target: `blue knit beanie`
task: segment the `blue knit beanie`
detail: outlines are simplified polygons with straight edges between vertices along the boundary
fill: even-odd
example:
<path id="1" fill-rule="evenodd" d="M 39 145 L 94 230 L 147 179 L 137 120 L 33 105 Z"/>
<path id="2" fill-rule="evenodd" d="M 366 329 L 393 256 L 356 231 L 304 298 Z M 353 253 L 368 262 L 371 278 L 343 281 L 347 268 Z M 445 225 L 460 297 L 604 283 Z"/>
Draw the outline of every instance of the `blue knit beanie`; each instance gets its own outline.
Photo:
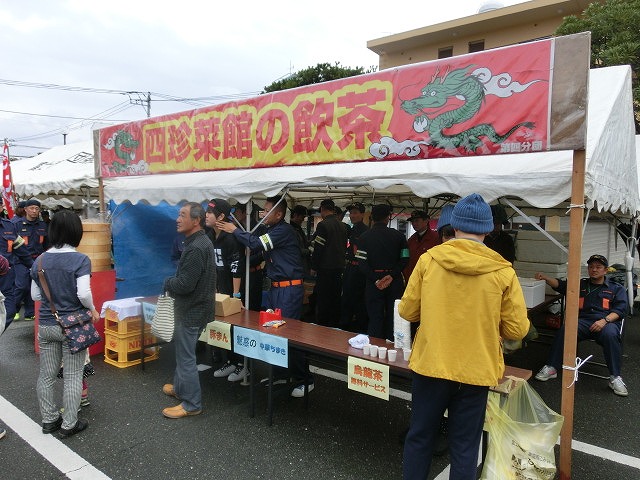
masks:
<path id="1" fill-rule="evenodd" d="M 451 224 L 451 217 L 454 206 L 453 204 L 446 204 L 442 209 L 437 224 L 436 230 L 438 231 L 442 228 L 446 226 Z"/>
<path id="2" fill-rule="evenodd" d="M 494 229 L 492 213 L 490 207 L 479 194 L 474 193 L 460 200 L 455 206 L 452 212 L 451 219 L 451 225 L 454 229 L 473 234 L 487 234 Z"/>

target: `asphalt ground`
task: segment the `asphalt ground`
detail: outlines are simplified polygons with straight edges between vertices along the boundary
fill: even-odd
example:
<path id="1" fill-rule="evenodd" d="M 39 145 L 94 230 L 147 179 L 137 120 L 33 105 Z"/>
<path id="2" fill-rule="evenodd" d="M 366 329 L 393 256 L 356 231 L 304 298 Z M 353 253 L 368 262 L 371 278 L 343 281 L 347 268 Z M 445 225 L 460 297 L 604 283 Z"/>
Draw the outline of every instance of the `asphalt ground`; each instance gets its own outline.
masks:
<path id="1" fill-rule="evenodd" d="M 266 389 L 258 389 L 256 416 L 249 418 L 249 390 L 246 386 L 213 377 L 213 368 L 201 372 L 204 407 L 203 415 L 177 420 L 164 419 L 161 409 L 176 403 L 161 392 L 162 385 L 172 379 L 173 345 L 162 347 L 159 359 L 147 363 L 144 371 L 138 366 L 121 369 L 105 363 L 99 354 L 91 358 L 97 374 L 89 379 L 91 404 L 79 414 L 90 422 L 87 430 L 66 440 L 40 433 L 40 418 L 35 389 L 39 360 L 33 349 L 33 321 L 14 322 L 0 339 L 0 421 L 7 429 L 7 436 L 0 441 L 0 480 L 73 478 L 78 479 L 272 479 L 361 479 L 401 478 L 402 449 L 399 439 L 409 422 L 410 406 L 404 393 L 385 401 L 348 390 L 345 381 L 318 374 L 307 410 L 303 400 L 290 397 L 288 388 L 276 392 L 273 425 L 267 426 Z M 630 392 L 627 398 L 615 396 L 608 387 L 606 380 L 582 375 L 575 387 L 572 479 L 640 479 L 640 411 L 638 404 L 640 329 L 637 315 L 626 322 L 623 376 Z M 506 358 L 508 364 L 537 371 L 547 357 L 549 338 L 541 337 L 542 342 L 533 342 Z M 561 386 L 559 379 L 543 383 L 531 379 L 531 384 L 551 408 L 560 412 Z M 430 478 L 447 479 L 448 455 L 434 458 Z M 596 345 L 588 342 L 580 345 L 579 354 L 601 353 Z M 316 365 L 324 370 L 343 371 L 339 365 Z M 198 356 L 202 363 L 210 363 L 208 353 L 204 351 Z M 256 379 L 267 375 L 265 367 L 257 367 Z M 409 386 L 401 382 L 391 386 L 407 391 Z"/>

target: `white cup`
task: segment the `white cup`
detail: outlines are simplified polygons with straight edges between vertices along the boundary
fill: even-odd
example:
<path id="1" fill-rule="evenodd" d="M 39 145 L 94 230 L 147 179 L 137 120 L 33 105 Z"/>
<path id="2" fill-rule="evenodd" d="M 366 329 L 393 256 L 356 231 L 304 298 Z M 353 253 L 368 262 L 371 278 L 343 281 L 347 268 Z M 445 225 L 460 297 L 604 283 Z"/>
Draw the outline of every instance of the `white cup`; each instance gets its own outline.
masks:
<path id="1" fill-rule="evenodd" d="M 378 355 L 379 359 L 385 359 L 386 357 L 387 351 L 387 347 L 379 347 L 378 350 Z"/>
<path id="2" fill-rule="evenodd" d="M 363 354 L 366 355 L 370 355 L 370 344 L 367 344 L 363 345 Z"/>
<path id="3" fill-rule="evenodd" d="M 411 353 L 412 350 L 408 348 L 404 348 L 403 350 L 404 360 L 407 361 L 409 360 Z"/>
<path id="4" fill-rule="evenodd" d="M 397 352 L 396 350 L 388 350 L 387 355 L 388 353 L 388 360 L 391 362 L 396 362 Z"/>
<path id="5" fill-rule="evenodd" d="M 374 345 L 370 345 L 370 355 L 373 357 L 377 357 L 378 355 L 378 346 Z"/>

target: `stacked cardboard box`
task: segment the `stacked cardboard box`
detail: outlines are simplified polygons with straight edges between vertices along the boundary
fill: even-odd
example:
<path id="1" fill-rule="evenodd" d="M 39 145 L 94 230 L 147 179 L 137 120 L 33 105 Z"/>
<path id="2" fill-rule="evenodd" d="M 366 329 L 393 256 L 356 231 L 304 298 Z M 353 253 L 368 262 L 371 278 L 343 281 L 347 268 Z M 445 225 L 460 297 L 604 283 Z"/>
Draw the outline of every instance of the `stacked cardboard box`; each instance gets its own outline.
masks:
<path id="1" fill-rule="evenodd" d="M 518 232 L 516 243 L 516 256 L 517 260 L 514 263 L 514 267 L 519 277 L 530 278 L 534 278 L 536 271 L 553 278 L 566 278 L 568 255 L 542 233 L 538 231 L 533 231 L 523 230 Z M 568 248 L 569 240 L 569 232 L 547 232 L 551 235 L 564 246 Z M 552 294 L 557 293 L 547 285 L 545 289 L 545 294 Z"/>

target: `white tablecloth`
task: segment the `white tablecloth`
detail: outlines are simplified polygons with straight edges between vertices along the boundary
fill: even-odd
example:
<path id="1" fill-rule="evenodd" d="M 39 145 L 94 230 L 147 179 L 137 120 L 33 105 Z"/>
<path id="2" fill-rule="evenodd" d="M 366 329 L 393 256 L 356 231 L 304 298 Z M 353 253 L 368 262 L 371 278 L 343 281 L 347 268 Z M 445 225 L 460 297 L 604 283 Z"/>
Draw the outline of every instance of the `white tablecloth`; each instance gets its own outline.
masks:
<path id="1" fill-rule="evenodd" d="M 136 300 L 143 297 L 133 297 L 122 299 L 105 301 L 102 306 L 101 317 L 104 317 L 107 309 L 109 309 L 117 313 L 119 321 L 129 317 L 142 315 L 142 304 Z"/>

